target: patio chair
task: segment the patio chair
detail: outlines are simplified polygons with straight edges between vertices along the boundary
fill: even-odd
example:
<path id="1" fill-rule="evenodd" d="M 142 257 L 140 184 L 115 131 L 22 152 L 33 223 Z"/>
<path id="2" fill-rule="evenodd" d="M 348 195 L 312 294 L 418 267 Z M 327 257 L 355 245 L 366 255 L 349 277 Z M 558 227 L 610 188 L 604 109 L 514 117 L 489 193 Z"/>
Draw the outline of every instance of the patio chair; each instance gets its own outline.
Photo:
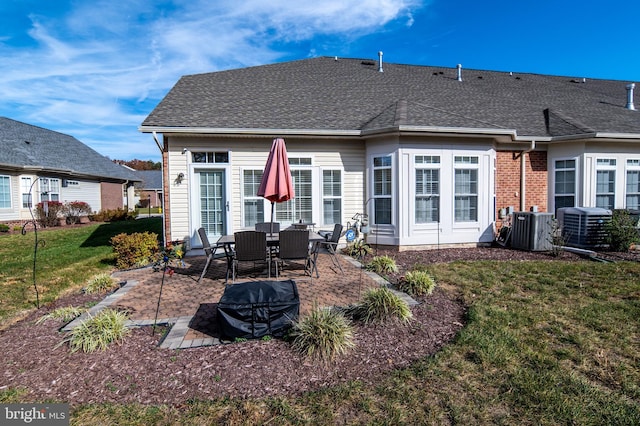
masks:
<path id="1" fill-rule="evenodd" d="M 202 243 L 204 252 L 207 257 L 206 263 L 200 276 L 197 283 L 200 283 L 204 277 L 213 259 L 222 257 L 222 255 L 218 255 L 216 258 L 216 252 L 218 248 L 225 249 L 225 255 L 227 254 L 224 246 L 217 244 L 212 245 L 209 241 L 207 235 L 206 230 L 201 227 L 197 231 L 199 237 Z M 227 269 L 225 282 L 229 281 L 228 280 L 229 274 L 229 265 L 227 265 Z"/>
<path id="2" fill-rule="evenodd" d="M 309 231 L 305 230 L 295 230 L 287 230 L 279 232 L 279 248 L 278 259 L 276 263 L 276 277 L 279 273 L 279 263 L 281 269 L 287 264 L 301 262 L 304 269 L 305 276 L 308 272 L 312 283 L 313 259 L 309 246 Z"/>
<path id="3" fill-rule="evenodd" d="M 268 233 L 272 233 L 276 234 L 280 232 L 280 223 L 278 222 L 261 222 L 255 224 L 255 230 L 258 231 Z"/>
<path id="4" fill-rule="evenodd" d="M 320 249 L 326 250 L 329 254 L 334 265 L 338 267 L 343 274 L 344 272 L 338 259 L 337 252 L 337 246 L 340 239 L 342 235 L 343 225 L 336 223 L 332 232 L 321 232 L 320 234 L 324 236 L 327 240 L 318 243 Z"/>
<path id="5" fill-rule="evenodd" d="M 235 247 L 232 264 L 232 280 L 234 283 L 238 270 L 239 262 L 253 262 L 255 267 L 255 263 L 267 263 L 268 267 L 268 277 L 271 278 L 271 257 L 267 250 L 266 232 L 250 231 L 242 231 L 234 233 Z"/>

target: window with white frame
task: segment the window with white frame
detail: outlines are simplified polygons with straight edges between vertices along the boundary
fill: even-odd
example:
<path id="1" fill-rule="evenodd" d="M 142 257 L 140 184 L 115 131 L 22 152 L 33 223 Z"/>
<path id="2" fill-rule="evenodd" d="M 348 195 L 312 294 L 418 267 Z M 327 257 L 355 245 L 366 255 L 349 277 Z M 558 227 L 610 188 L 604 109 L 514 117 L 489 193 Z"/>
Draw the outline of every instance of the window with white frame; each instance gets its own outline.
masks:
<path id="1" fill-rule="evenodd" d="M 340 170 L 323 170 L 323 190 L 323 225 L 329 225 L 337 223 L 342 223 L 342 174 Z"/>
<path id="2" fill-rule="evenodd" d="M 0 208 L 11 208 L 11 181 L 10 176 L 0 176 Z"/>
<path id="3" fill-rule="evenodd" d="M 415 155 L 415 219 L 416 223 L 428 223 L 439 222 L 440 198 L 440 156 L 431 156 Z"/>
<path id="4" fill-rule="evenodd" d="M 229 152 L 192 152 L 192 163 L 220 164 L 229 163 Z"/>
<path id="5" fill-rule="evenodd" d="M 374 212 L 374 224 L 391 224 L 392 212 L 392 173 L 391 156 L 373 157 L 373 190 Z"/>
<path id="6" fill-rule="evenodd" d="M 22 208 L 30 208 L 33 206 L 32 195 L 30 192 L 31 191 L 32 179 L 31 177 L 21 177 L 21 188 Z"/>
<path id="7" fill-rule="evenodd" d="M 596 160 L 596 201 L 595 206 L 600 208 L 609 209 L 613 209 L 615 205 L 615 174 L 616 160 L 614 159 L 600 158 Z"/>
<path id="8" fill-rule="evenodd" d="M 253 227 L 257 223 L 264 222 L 264 198 L 257 195 L 263 174 L 263 170 L 243 170 L 243 200 L 244 222 L 244 227 Z"/>
<path id="9" fill-rule="evenodd" d="M 555 161 L 555 178 L 554 199 L 555 209 L 566 207 L 575 207 L 576 191 L 576 161 L 572 159 L 573 160 L 559 160 Z"/>
<path id="10" fill-rule="evenodd" d="M 40 178 L 40 185 L 41 201 L 60 201 L 60 179 L 54 178 Z"/>
<path id="11" fill-rule="evenodd" d="M 479 158 L 476 156 L 454 156 L 454 193 L 455 197 L 454 206 L 454 222 L 476 222 L 478 219 L 478 170 Z"/>
<path id="12" fill-rule="evenodd" d="M 300 221 L 313 222 L 312 181 L 311 158 L 305 158 L 289 157 L 289 163 L 295 194 L 295 198 L 282 203 L 277 203 L 275 207 L 276 215 L 276 221 L 286 224 Z"/>
<path id="13" fill-rule="evenodd" d="M 630 209 L 640 209 L 640 159 L 627 159 L 626 166 L 627 166 L 626 173 L 626 193 L 625 208 Z"/>

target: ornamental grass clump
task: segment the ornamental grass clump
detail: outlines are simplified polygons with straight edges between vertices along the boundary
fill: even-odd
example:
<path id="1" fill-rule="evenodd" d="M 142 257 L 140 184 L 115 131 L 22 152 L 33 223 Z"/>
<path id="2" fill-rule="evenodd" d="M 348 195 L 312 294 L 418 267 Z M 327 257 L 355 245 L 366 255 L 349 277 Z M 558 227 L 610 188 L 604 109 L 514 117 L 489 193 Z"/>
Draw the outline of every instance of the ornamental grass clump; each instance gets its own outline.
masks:
<path id="1" fill-rule="evenodd" d="M 88 353 L 98 350 L 104 350 L 113 342 L 121 342 L 130 331 L 125 324 L 128 319 L 128 315 L 124 312 L 113 309 L 107 308 L 95 316 L 91 316 L 71 331 L 71 336 L 62 342 L 68 342 L 73 353 L 79 350 Z"/>
<path id="2" fill-rule="evenodd" d="M 79 316 L 86 311 L 86 309 L 70 306 L 58 308 L 51 312 L 41 317 L 35 324 L 39 324 L 49 319 L 55 319 L 60 320 L 65 323 L 70 322 Z"/>
<path id="3" fill-rule="evenodd" d="M 388 287 L 378 287 L 380 288 L 371 289 L 366 292 L 363 297 L 363 301 L 359 305 L 356 313 L 358 318 L 362 320 L 366 323 L 383 323 L 389 321 L 398 320 L 406 324 L 412 317 L 412 313 L 407 303 L 394 293 Z"/>
<path id="4" fill-rule="evenodd" d="M 366 269 L 374 272 L 378 274 L 385 275 L 398 272 L 398 268 L 394 259 L 386 255 L 381 256 L 376 256 L 366 265 Z"/>
<path id="5" fill-rule="evenodd" d="M 404 277 L 401 278 L 398 283 L 398 288 L 403 291 L 413 296 L 431 295 L 436 285 L 435 281 L 431 275 L 425 271 L 421 270 L 413 270 L 407 272 Z"/>
<path id="6" fill-rule="evenodd" d="M 116 284 L 114 280 L 110 275 L 106 273 L 102 273 L 95 276 L 89 280 L 83 290 L 87 294 L 99 293 L 103 293 L 108 291 L 112 289 Z"/>
<path id="7" fill-rule="evenodd" d="M 326 363 L 334 360 L 337 356 L 342 355 L 355 346 L 353 339 L 353 330 L 350 321 L 340 312 L 326 308 L 320 308 L 315 306 L 309 315 L 305 316 L 293 325 L 290 335 L 293 339 L 292 347 L 297 352 L 304 356 Z"/>

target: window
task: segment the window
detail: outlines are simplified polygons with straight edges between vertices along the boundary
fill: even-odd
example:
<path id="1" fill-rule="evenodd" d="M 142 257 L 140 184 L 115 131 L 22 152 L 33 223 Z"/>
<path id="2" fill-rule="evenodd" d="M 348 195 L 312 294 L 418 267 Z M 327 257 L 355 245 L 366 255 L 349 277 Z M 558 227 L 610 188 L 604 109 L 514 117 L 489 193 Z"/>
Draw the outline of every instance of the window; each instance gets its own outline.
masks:
<path id="1" fill-rule="evenodd" d="M 40 185 L 41 201 L 60 201 L 60 180 L 53 178 L 40 178 Z"/>
<path id="2" fill-rule="evenodd" d="M 576 178 L 575 160 L 559 160 L 555 162 L 555 209 L 566 207 L 575 207 L 575 195 L 576 187 L 575 176 Z"/>
<path id="3" fill-rule="evenodd" d="M 263 170 L 243 170 L 243 194 L 244 220 L 244 227 L 252 227 L 259 222 L 264 222 L 264 198 L 258 196 L 257 194 L 263 175 Z"/>
<path id="4" fill-rule="evenodd" d="M 33 206 L 32 195 L 30 192 L 31 191 L 32 179 L 31 177 L 21 177 L 21 188 L 22 208 L 30 208 Z"/>
<path id="5" fill-rule="evenodd" d="M 455 156 L 454 159 L 455 168 L 454 173 L 454 222 L 474 222 L 478 220 L 478 170 L 477 166 L 479 162 L 478 157 L 470 156 Z"/>
<path id="6" fill-rule="evenodd" d="M 382 157 L 374 157 L 373 162 L 373 187 L 374 209 L 374 224 L 391 224 L 392 208 L 392 177 L 391 156 L 384 156 Z"/>
<path id="7" fill-rule="evenodd" d="M 640 209 L 640 159 L 627 159 L 626 186 L 626 203 L 625 207 L 628 209 Z"/>
<path id="8" fill-rule="evenodd" d="M 276 221 L 283 223 L 291 223 L 301 221 L 312 222 L 313 218 L 312 187 L 312 172 L 310 168 L 304 166 L 311 166 L 311 158 L 303 158 L 289 157 L 289 164 L 295 167 L 291 169 L 295 193 L 295 198 L 283 203 L 276 203 Z M 295 168 L 296 165 L 302 165 L 298 168 Z"/>
<path id="9" fill-rule="evenodd" d="M 439 222 L 440 178 L 440 172 L 439 168 L 440 156 L 416 156 L 415 159 L 415 219 L 416 223 L 428 223 Z"/>
<path id="10" fill-rule="evenodd" d="M 0 176 L 0 208 L 11 208 L 11 181 L 9 176 Z"/>
<path id="11" fill-rule="evenodd" d="M 342 211 L 341 207 L 342 203 L 341 192 L 342 187 L 341 172 L 340 170 L 323 170 L 323 217 L 324 225 L 328 225 L 338 223 L 342 223 Z"/>
<path id="12" fill-rule="evenodd" d="M 192 152 L 192 159 L 193 163 L 208 163 L 212 164 L 227 163 L 229 162 L 229 156 L 228 152 Z"/>
<path id="13" fill-rule="evenodd" d="M 615 204 L 615 171 L 616 159 L 597 159 L 596 166 L 596 207 L 607 209 L 613 209 Z"/>

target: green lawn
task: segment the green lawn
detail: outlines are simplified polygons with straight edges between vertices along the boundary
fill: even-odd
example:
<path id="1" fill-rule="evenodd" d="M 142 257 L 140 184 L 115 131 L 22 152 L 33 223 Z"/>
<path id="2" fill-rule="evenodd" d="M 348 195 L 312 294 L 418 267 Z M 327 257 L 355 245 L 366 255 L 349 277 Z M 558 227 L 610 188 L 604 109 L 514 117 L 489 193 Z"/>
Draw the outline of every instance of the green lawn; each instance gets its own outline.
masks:
<path id="1" fill-rule="evenodd" d="M 38 289 L 40 304 L 52 301 L 64 292 L 80 289 L 90 277 L 98 273 L 114 270 L 113 251 L 109 241 L 111 237 L 120 233 L 129 233 L 150 231 L 162 236 L 162 225 L 161 218 L 148 218 L 132 221 L 92 224 L 83 227 L 46 229 L 38 231 L 37 255 L 35 265 L 35 283 Z M 0 319 L 4 325 L 23 311 L 36 308 L 36 293 L 34 283 L 34 253 L 36 253 L 36 241 L 34 232 L 23 234 L 0 234 L 0 258 L 3 266 L 0 270 Z"/>
<path id="2" fill-rule="evenodd" d="M 543 425 L 571 424 L 582 425 L 640 425 L 640 263 L 622 262 L 611 264 L 592 262 L 470 262 L 430 265 L 437 283 L 460 297 L 468 307 L 466 325 L 454 341 L 435 356 L 426 358 L 405 369 L 384 376 L 373 386 L 355 382 L 297 396 L 262 399 L 241 399 L 227 398 L 204 401 L 189 400 L 178 406 L 152 405 L 96 404 L 73 407 L 72 425 L 112 424 L 130 425 L 269 424 L 470 424 Z M 75 242 L 76 255 L 52 269 L 64 272 L 48 275 L 64 282 L 80 267 L 95 270 L 110 267 L 109 251 L 80 259 L 77 255 L 84 250 Z M 0 402 L 20 401 L 20 390 L 0 390 Z M 29 287 L 29 272 L 22 272 L 23 286 Z M 22 268 L 30 268 L 26 246 Z M 1 256 L 7 248 L 3 236 L 0 240 Z M 2 271 L 4 279 L 12 274 Z M 16 252 L 15 244 L 8 246 Z"/>

